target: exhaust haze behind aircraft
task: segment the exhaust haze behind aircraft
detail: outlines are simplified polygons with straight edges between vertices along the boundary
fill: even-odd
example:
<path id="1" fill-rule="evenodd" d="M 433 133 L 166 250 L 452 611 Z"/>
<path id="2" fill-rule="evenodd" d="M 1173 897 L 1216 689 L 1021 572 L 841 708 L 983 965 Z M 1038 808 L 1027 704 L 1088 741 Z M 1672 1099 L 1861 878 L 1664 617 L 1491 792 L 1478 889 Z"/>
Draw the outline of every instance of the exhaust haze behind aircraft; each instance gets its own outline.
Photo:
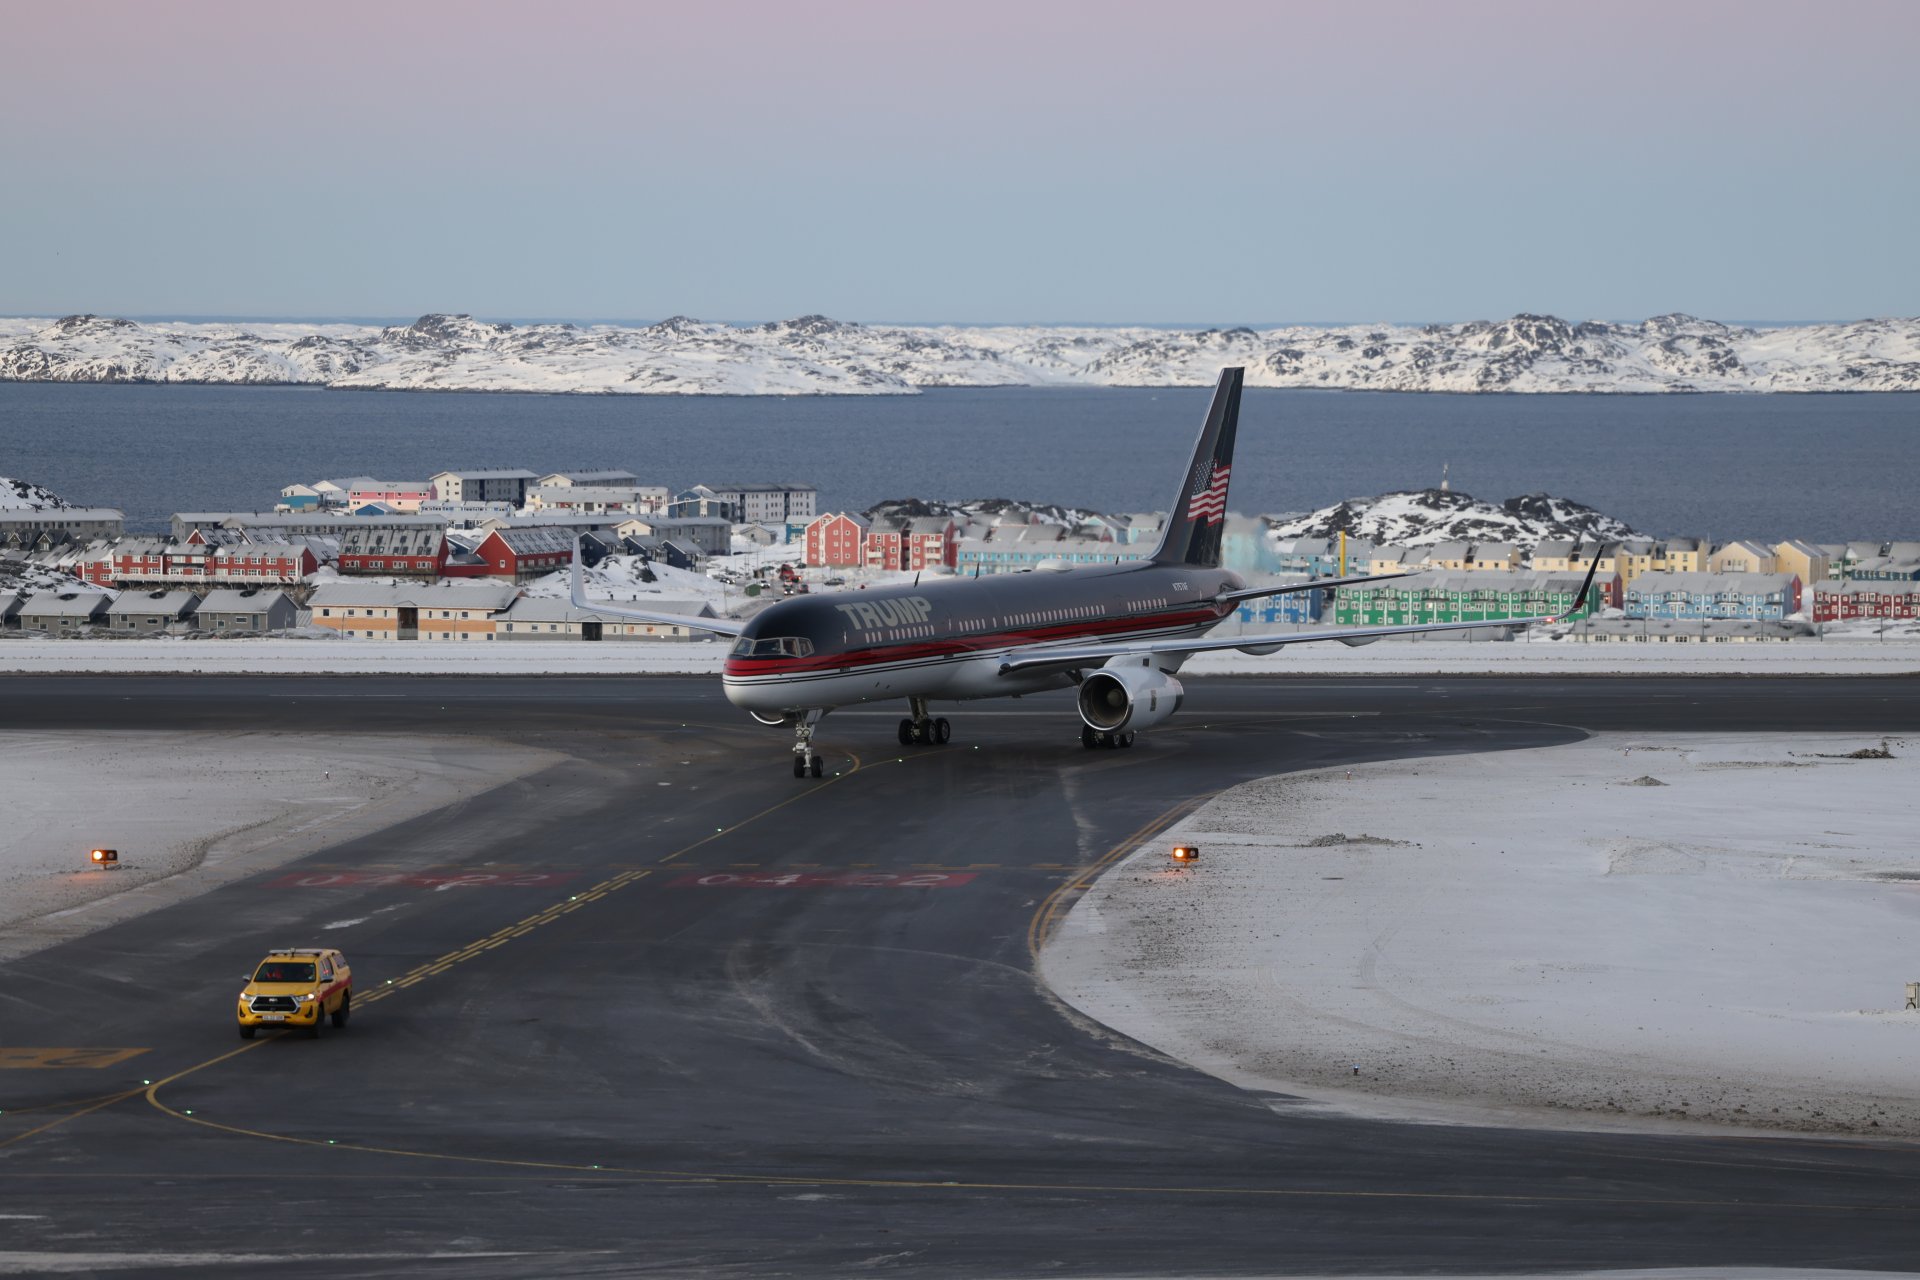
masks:
<path id="1" fill-rule="evenodd" d="M 1564 613 L 1494 621 L 1344 628 L 1211 638 L 1206 633 L 1248 599 L 1391 580 L 1408 574 L 1356 576 L 1253 589 L 1220 562 L 1244 370 L 1224 368 L 1156 549 L 1146 560 L 1076 567 L 1043 565 L 1030 573 L 888 586 L 834 596 L 795 597 L 775 603 L 744 623 L 651 612 L 589 600 L 576 539 L 570 592 L 574 606 L 605 615 L 692 627 L 735 639 L 722 675 L 727 698 L 763 723 L 794 728 L 793 775 L 821 777 L 822 762 L 811 741 L 820 718 L 837 707 L 905 699 L 910 714 L 898 723 L 900 744 L 946 744 L 951 722 L 930 712 L 933 701 L 965 701 L 1075 687 L 1084 747 L 1130 747 L 1138 731 L 1165 722 L 1185 700 L 1177 671 L 1195 653 L 1233 649 L 1262 655 L 1292 644 L 1328 641 L 1357 645 L 1396 635 L 1493 628 L 1512 630 L 1568 618 L 1584 605 L 1598 566 L 1597 552 L 1575 603 Z"/>

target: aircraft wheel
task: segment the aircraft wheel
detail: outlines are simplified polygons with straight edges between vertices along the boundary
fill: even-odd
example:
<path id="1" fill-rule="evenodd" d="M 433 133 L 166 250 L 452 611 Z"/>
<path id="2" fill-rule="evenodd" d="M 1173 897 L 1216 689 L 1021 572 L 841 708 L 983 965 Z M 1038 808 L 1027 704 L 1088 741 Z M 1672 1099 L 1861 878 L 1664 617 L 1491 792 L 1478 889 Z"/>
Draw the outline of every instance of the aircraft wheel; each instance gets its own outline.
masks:
<path id="1" fill-rule="evenodd" d="M 1108 749 L 1115 749 L 1118 745 L 1118 735 L 1110 732 L 1101 734 L 1101 745 Z"/>
<path id="2" fill-rule="evenodd" d="M 806 762 L 803 757 L 796 755 L 793 761 L 793 776 L 797 778 L 804 778 L 806 775 Z"/>
<path id="3" fill-rule="evenodd" d="M 823 761 L 821 757 L 817 755 L 812 758 L 810 765 L 810 770 L 812 778 L 820 778 L 823 774 Z"/>
<path id="4" fill-rule="evenodd" d="M 1097 744 L 1097 737 L 1095 731 L 1089 726 L 1083 726 L 1081 732 L 1081 740 L 1084 749 L 1093 749 Z"/>
<path id="5" fill-rule="evenodd" d="M 1120 735 L 1120 740 L 1119 745 L 1123 748 L 1130 748 L 1134 745 L 1136 734 L 1132 730 Z"/>
<path id="6" fill-rule="evenodd" d="M 910 719 L 904 718 L 899 722 L 898 731 L 898 740 L 901 746 L 910 745 L 915 741 L 915 723 Z"/>
<path id="7" fill-rule="evenodd" d="M 933 721 L 934 740 L 937 744 L 944 745 L 950 741 L 952 731 L 950 722 L 945 718 L 939 718 Z"/>

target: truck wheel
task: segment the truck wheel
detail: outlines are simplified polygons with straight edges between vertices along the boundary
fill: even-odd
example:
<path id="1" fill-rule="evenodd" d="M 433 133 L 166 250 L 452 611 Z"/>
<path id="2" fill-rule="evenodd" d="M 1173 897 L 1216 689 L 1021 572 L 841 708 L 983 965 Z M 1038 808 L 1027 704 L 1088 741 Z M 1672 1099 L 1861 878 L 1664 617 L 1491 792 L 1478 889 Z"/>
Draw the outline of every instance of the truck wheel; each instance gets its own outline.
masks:
<path id="1" fill-rule="evenodd" d="M 238 1033 L 240 1038 L 248 1040 L 255 1038 L 257 1027 L 243 1024 L 237 1026 Z"/>
<path id="2" fill-rule="evenodd" d="M 350 1016 L 351 1004 L 351 990 L 343 994 L 339 1007 L 331 1016 L 333 1027 L 338 1029 L 346 1027 Z"/>
<path id="3" fill-rule="evenodd" d="M 315 1019 L 311 1026 L 305 1029 L 306 1039 L 316 1039 L 320 1037 L 323 1025 L 327 1016 L 323 1005 L 316 1012 Z"/>

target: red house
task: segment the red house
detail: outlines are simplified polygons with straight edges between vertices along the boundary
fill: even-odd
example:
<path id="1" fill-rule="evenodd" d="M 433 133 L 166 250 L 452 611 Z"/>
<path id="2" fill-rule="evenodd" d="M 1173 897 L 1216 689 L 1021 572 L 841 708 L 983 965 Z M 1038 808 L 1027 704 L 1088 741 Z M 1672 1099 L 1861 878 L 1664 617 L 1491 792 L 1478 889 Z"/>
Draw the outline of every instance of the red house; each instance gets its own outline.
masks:
<path id="1" fill-rule="evenodd" d="M 953 568 L 955 551 L 955 526 L 947 517 L 925 517 L 901 521 L 895 528 L 871 529 L 867 536 L 866 564 L 872 568 L 918 572 L 937 567 Z"/>
<path id="2" fill-rule="evenodd" d="M 447 556 L 445 533 L 438 527 L 393 529 L 384 527 L 353 528 L 343 536 L 337 566 L 341 574 L 357 574 L 432 578 L 442 572 Z"/>
<path id="3" fill-rule="evenodd" d="M 445 561 L 442 571 L 446 577 L 494 577 L 523 582 L 567 567 L 571 560 L 575 533 L 571 528 L 497 528 L 488 533 L 470 555 L 450 556 Z"/>
<path id="4" fill-rule="evenodd" d="M 866 561 L 865 543 L 870 523 L 862 517 L 845 513 L 827 513 L 817 517 L 806 526 L 804 562 L 812 567 L 857 567 Z"/>
<path id="5" fill-rule="evenodd" d="M 1854 580 L 1842 583 L 1823 582 L 1813 588 L 1812 620 L 1817 623 L 1858 619 L 1910 620 L 1920 616 L 1920 584 L 1901 581 Z"/>

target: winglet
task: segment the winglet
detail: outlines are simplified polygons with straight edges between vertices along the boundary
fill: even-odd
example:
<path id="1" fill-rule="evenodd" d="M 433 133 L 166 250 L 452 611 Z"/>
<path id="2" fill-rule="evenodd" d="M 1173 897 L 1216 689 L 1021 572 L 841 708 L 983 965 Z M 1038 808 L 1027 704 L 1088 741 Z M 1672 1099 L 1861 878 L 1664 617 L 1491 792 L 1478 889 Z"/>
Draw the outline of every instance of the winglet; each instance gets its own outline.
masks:
<path id="1" fill-rule="evenodd" d="M 573 545 L 570 572 L 570 596 L 573 606 L 582 609 L 590 609 L 595 607 L 586 599 L 581 548 L 584 534 L 576 534 Z"/>
<path id="2" fill-rule="evenodd" d="M 1594 557 L 1579 593 L 1570 608 L 1559 616 L 1562 620 L 1579 612 L 1584 605 L 1594 582 L 1599 562 L 1604 551 L 1605 542 L 1601 542 L 1596 547 Z"/>

